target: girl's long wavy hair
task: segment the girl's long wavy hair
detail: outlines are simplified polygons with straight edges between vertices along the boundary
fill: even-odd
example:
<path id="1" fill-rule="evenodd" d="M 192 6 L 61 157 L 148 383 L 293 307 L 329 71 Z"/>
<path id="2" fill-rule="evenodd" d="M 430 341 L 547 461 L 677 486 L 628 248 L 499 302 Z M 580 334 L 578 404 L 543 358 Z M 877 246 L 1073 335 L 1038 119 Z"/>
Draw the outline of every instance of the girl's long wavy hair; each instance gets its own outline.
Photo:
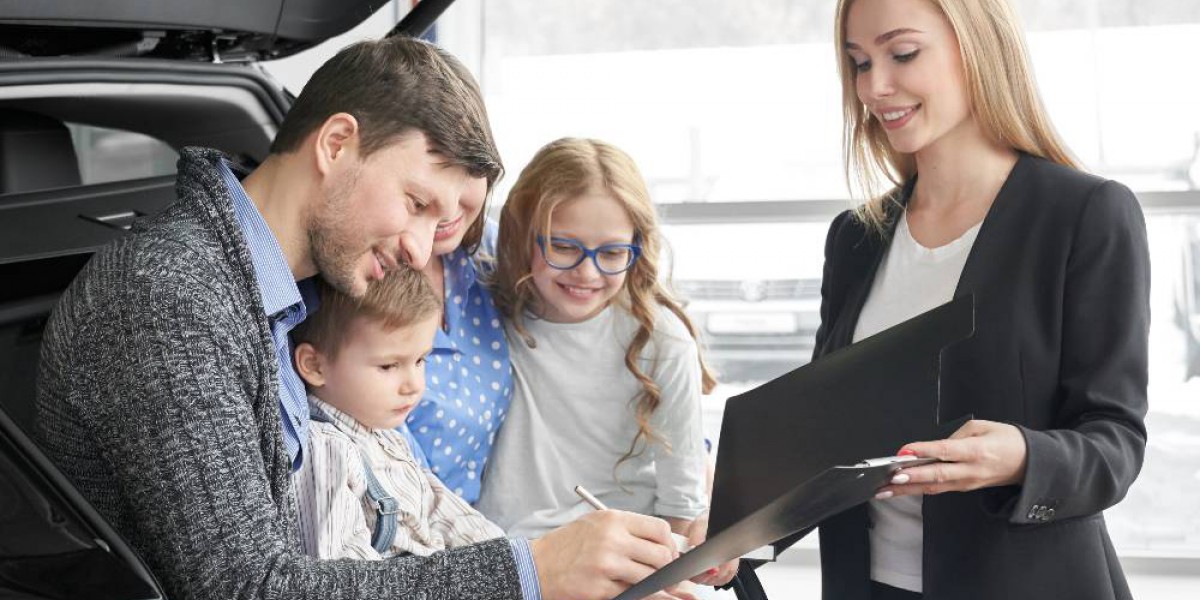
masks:
<path id="1" fill-rule="evenodd" d="M 1053 127 L 1037 90 L 1018 16 L 1008 0 L 928 0 L 946 17 L 958 40 L 969 100 L 974 117 L 987 137 L 1017 150 L 1077 169 L 1079 165 Z M 844 124 L 843 145 L 847 182 L 855 196 L 866 200 L 857 210 L 859 218 L 881 232 L 888 226 L 887 203 L 895 197 L 895 191 L 917 173 L 914 156 L 895 151 L 888 141 L 885 130 L 858 98 L 856 86 L 857 71 L 854 61 L 845 50 L 848 13 L 855 0 L 839 0 L 835 15 L 835 47 L 842 86 Z"/>
<path id="2" fill-rule="evenodd" d="M 669 445 L 652 428 L 650 420 L 661 401 L 662 390 L 639 366 L 639 360 L 653 333 L 657 305 L 663 305 L 680 319 L 694 339 L 696 330 L 679 303 L 660 282 L 658 267 L 661 249 L 660 231 L 655 210 L 643 179 L 631 157 L 612 145 L 593 139 L 563 138 L 543 146 L 520 174 L 501 212 L 497 245 L 497 268 L 492 278 L 493 296 L 498 307 L 527 345 L 535 348 L 536 342 L 523 325 L 526 313 L 540 314 L 542 306 L 532 281 L 530 256 L 535 256 L 536 236 L 550 237 L 551 217 L 556 207 L 595 189 L 603 190 L 622 205 L 633 223 L 641 248 L 641 256 L 628 271 L 624 285 L 615 300 L 635 317 L 639 327 L 625 354 L 624 364 L 643 387 L 636 399 L 635 414 L 639 429 L 628 450 L 614 466 L 614 476 L 621 463 L 642 453 L 648 443 L 660 442 L 670 451 Z M 717 383 L 702 355 L 699 359 L 703 393 L 708 394 Z"/>

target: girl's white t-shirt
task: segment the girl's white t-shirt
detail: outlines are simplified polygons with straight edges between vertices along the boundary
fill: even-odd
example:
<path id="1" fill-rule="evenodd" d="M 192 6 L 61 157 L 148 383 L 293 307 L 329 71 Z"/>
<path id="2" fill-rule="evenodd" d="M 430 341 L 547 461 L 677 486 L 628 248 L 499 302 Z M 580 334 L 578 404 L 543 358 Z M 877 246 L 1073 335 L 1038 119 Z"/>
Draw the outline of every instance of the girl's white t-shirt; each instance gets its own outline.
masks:
<path id="1" fill-rule="evenodd" d="M 635 318 L 621 306 L 610 306 L 583 323 L 555 323 L 526 317 L 526 330 L 537 342 L 531 349 L 510 324 L 507 330 L 514 375 L 514 396 L 484 475 L 481 497 L 476 508 L 512 536 L 536 538 L 593 510 L 573 490 L 580 484 L 610 508 L 652 515 L 694 519 L 706 508 L 704 435 L 702 430 L 701 387 L 697 345 L 679 318 L 665 308 L 658 307 L 652 339 L 642 352 L 641 369 L 662 389 L 661 403 L 650 419 L 654 430 L 671 448 L 655 443 L 614 470 L 618 461 L 628 450 L 639 429 L 634 410 L 643 386 L 624 365 L 625 353 L 639 326 Z"/>
<path id="2" fill-rule="evenodd" d="M 959 238 L 939 248 L 924 248 L 913 238 L 905 215 L 901 216 L 892 240 L 883 258 L 856 326 L 852 341 L 857 342 L 952 300 L 970 251 L 982 224 L 973 226 Z M 891 586 L 917 592 L 922 592 L 923 528 L 921 496 L 908 496 L 882 500 L 873 500 L 868 503 L 868 511 L 872 526 L 869 531 L 872 579 Z"/>

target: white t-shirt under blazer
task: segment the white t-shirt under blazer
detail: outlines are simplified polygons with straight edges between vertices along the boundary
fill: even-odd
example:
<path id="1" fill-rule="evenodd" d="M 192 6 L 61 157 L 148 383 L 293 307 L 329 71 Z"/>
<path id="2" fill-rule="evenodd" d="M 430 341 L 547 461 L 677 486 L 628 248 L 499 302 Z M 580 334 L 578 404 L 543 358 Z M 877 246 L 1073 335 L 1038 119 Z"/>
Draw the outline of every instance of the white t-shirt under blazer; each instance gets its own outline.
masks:
<path id="1" fill-rule="evenodd" d="M 966 261 L 982 224 L 976 224 L 956 240 L 937 248 L 925 248 L 914 239 L 909 229 L 905 212 L 897 225 L 893 238 L 879 267 L 855 329 L 853 341 L 857 342 L 943 304 L 952 299 Z M 873 580 L 895 587 L 918 592 L 922 591 L 923 524 L 921 497 L 908 496 L 868 502 L 868 511 L 872 526 L 869 532 L 871 555 L 871 576 Z"/>

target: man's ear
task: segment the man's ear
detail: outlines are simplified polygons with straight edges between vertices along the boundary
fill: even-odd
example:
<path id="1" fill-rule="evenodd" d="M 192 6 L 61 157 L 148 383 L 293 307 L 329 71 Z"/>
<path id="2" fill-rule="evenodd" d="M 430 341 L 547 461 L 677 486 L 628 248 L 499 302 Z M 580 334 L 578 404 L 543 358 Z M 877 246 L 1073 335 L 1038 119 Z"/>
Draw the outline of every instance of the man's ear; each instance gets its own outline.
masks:
<path id="1" fill-rule="evenodd" d="M 358 154 L 360 127 L 356 118 L 352 114 L 341 112 L 328 117 L 314 135 L 316 167 L 322 175 L 328 176 L 348 160 L 357 160 Z"/>
<path id="2" fill-rule="evenodd" d="M 294 352 L 294 361 L 296 369 L 301 378 L 310 386 L 316 388 L 322 387 L 325 382 L 324 371 L 325 359 L 313 345 L 306 342 L 297 345 Z"/>

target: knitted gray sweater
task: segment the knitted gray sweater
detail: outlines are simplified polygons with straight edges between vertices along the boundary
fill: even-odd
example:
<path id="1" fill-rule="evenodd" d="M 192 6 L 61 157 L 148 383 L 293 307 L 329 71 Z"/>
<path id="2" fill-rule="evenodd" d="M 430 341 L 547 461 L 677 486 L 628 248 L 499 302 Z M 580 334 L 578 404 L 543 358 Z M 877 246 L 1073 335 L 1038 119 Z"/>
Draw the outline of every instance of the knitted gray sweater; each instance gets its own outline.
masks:
<path id="1" fill-rule="evenodd" d="M 129 235 L 98 252 L 60 300 L 44 335 L 37 403 L 37 432 L 45 452 L 145 559 L 172 598 L 334 598 L 520 599 L 520 585 L 509 541 L 500 539 L 423 558 L 405 557 L 376 562 L 314 560 L 302 554 L 298 540 L 296 503 L 280 426 L 278 365 L 250 257 L 232 210 L 232 202 L 216 167 L 222 155 L 212 150 L 183 149 L 179 163 L 176 204 Z"/>

